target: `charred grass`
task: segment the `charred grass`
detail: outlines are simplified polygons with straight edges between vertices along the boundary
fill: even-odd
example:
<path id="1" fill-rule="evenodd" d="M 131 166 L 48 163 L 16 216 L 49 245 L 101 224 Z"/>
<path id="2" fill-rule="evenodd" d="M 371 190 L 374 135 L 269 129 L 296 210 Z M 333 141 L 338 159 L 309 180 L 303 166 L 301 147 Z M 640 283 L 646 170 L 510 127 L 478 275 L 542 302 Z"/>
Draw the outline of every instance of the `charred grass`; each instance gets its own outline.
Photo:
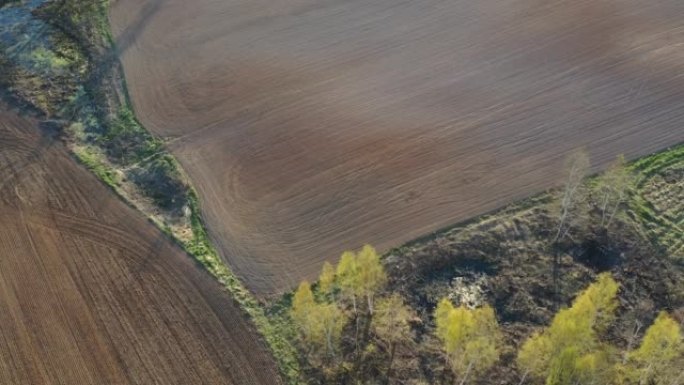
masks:
<path id="1" fill-rule="evenodd" d="M 493 305 L 503 327 L 505 348 L 499 365 L 480 380 L 480 384 L 517 383 L 522 375 L 515 368 L 515 350 L 531 333 L 548 324 L 558 309 L 569 305 L 574 296 L 593 281 L 598 273 L 609 270 L 620 284 L 618 316 L 610 329 L 602 338 L 618 347 L 626 347 L 637 324 L 649 325 L 661 309 L 680 314 L 684 308 L 684 265 L 682 261 L 682 212 L 684 173 L 684 152 L 681 146 L 641 159 L 630 166 L 639 176 L 639 182 L 625 210 L 609 228 L 594 225 L 601 219 L 591 210 L 588 218 L 573 229 L 569 238 L 556 244 L 550 243 L 557 221 L 548 203 L 553 201 L 553 191 L 475 221 L 448 229 L 389 252 L 385 260 L 391 279 L 389 290 L 401 293 L 420 314 L 416 349 L 406 351 L 407 367 L 413 367 L 406 378 L 416 378 L 432 383 L 441 381 L 445 369 L 438 357 L 439 346 L 430 333 L 434 326 L 431 315 L 439 298 L 458 295 L 459 286 L 476 284 L 482 287 L 483 301 Z M 559 264 L 553 267 L 557 256 Z"/>
<path id="2" fill-rule="evenodd" d="M 493 306 L 503 330 L 501 359 L 495 368 L 473 383 L 484 384 L 518 384 L 523 374 L 517 371 L 515 360 L 517 349 L 526 338 L 549 323 L 559 309 L 569 305 L 577 293 L 594 281 L 599 273 L 610 272 L 620 285 L 616 320 L 601 339 L 621 349 L 628 347 L 637 325 L 649 325 L 661 309 L 680 315 L 684 314 L 684 270 L 677 242 L 684 234 L 679 226 L 681 212 L 684 152 L 680 146 L 634 162 L 628 167 L 639 176 L 636 187 L 614 221 L 607 227 L 596 225 L 602 221 L 596 207 L 590 207 L 586 218 L 574 224 L 568 237 L 559 242 L 552 242 L 558 223 L 553 207 L 557 191 L 550 191 L 478 218 L 446 228 L 390 251 L 383 258 L 390 279 L 384 294 L 399 293 L 419 316 L 411 322 L 415 337 L 412 343 L 401 347 L 397 353 L 391 383 L 401 384 L 452 383 L 453 377 L 445 363 L 440 344 L 434 335 L 433 311 L 439 300 L 447 296 L 457 303 L 464 297 L 464 290 L 476 288 L 475 301 Z M 306 349 L 300 350 L 303 371 L 311 383 L 353 383 L 360 378 L 383 383 L 388 352 L 371 340 L 357 362 L 340 362 L 325 371 L 308 360 Z M 349 324 L 342 338 L 342 351 L 354 356 L 354 330 Z M 285 296 L 274 307 L 281 318 L 287 320 L 285 309 L 289 307 L 290 296 Z M 589 184 L 600 175 L 587 180 Z"/>

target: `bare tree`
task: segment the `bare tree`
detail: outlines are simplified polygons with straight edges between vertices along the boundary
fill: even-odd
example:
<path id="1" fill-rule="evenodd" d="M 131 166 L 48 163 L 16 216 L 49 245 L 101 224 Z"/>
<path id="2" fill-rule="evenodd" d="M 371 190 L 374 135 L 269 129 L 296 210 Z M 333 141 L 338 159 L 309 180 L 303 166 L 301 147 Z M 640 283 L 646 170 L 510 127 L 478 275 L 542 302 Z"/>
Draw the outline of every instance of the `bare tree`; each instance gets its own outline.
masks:
<path id="1" fill-rule="evenodd" d="M 590 161 L 589 156 L 585 150 L 580 150 L 570 155 L 566 161 L 566 170 L 565 179 L 559 205 L 559 217 L 557 231 L 552 243 L 555 243 L 567 236 L 573 222 L 582 217 L 583 213 L 581 206 L 584 200 L 583 182 L 590 168 Z"/>
<path id="2" fill-rule="evenodd" d="M 585 150 L 578 150 L 567 157 L 566 161 L 564 182 L 557 209 L 558 215 L 558 226 L 554 237 L 551 243 L 552 246 L 567 236 L 572 226 L 582 219 L 586 218 L 586 213 L 583 206 L 585 202 L 584 179 L 588 172 L 590 167 L 590 163 L 589 156 Z M 560 255 L 557 248 L 553 247 L 554 253 L 552 278 L 553 280 L 554 294 L 556 307 L 560 304 Z"/>
<path id="3" fill-rule="evenodd" d="M 612 221 L 619 210 L 627 200 L 635 184 L 635 178 L 627 166 L 624 156 L 620 155 L 606 171 L 596 182 L 593 189 L 593 194 L 600 211 L 601 211 L 601 226 L 609 227 Z"/>

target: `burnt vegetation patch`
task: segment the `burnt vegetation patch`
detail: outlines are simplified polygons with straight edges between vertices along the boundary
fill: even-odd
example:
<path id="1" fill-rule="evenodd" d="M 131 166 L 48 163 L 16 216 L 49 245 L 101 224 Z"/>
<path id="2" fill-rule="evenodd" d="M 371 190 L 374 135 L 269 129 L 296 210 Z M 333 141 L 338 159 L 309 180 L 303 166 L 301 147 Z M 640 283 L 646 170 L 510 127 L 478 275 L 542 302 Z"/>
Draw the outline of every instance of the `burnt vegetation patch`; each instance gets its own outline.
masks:
<path id="1" fill-rule="evenodd" d="M 515 350 L 535 330 L 549 324 L 558 310 L 570 305 L 577 293 L 594 281 L 600 273 L 608 272 L 618 283 L 616 318 L 600 337 L 621 349 L 633 348 L 644 332 L 645 326 L 652 324 L 660 310 L 678 314 L 684 309 L 684 271 L 676 256 L 668 253 L 659 239 L 646 236 L 643 223 L 649 224 L 633 208 L 648 191 L 642 187 L 649 184 L 648 178 L 664 178 L 672 188 L 682 182 L 682 175 L 670 169 L 653 171 L 651 177 L 644 177 L 639 168 L 631 167 L 618 160 L 615 166 L 604 175 L 577 184 L 575 201 L 568 210 L 565 224 L 561 223 L 563 210 L 558 207 L 565 191 L 552 192 L 529 208 L 524 202 L 482 219 L 480 223 L 470 224 L 443 232 L 424 242 L 410 245 L 390 252 L 386 260 L 391 290 L 401 292 L 410 304 L 418 309 L 423 325 L 433 324 L 431 316 L 439 299 L 455 290 L 454 280 L 481 284 L 482 302 L 493 306 L 501 323 L 505 342 L 511 348 L 502 350 L 499 364 L 477 381 L 483 384 L 519 382 L 524 374 L 516 365 Z M 559 226 L 566 226 L 565 235 L 553 241 Z M 430 332 L 430 327 L 417 329 L 419 340 L 426 341 L 420 334 Z M 435 373 L 425 373 L 426 378 L 435 378 Z M 662 241 L 667 242 L 671 237 L 665 236 Z"/>
<path id="2" fill-rule="evenodd" d="M 374 289 L 373 296 L 381 303 L 397 296 L 396 309 L 406 309 L 400 317 L 405 332 L 395 345 L 385 343 L 378 325 L 385 313 L 372 313 L 347 272 L 348 254 L 344 253 L 335 271 L 325 266 L 317 285 L 302 284 L 293 297 L 279 305 L 289 310 L 294 332 L 289 336 L 299 348 L 304 377 L 312 383 L 341 384 L 357 383 L 430 384 L 470 383 L 477 384 L 537 384 L 612 383 L 639 384 L 644 378 L 649 383 L 668 383 L 674 381 L 684 361 L 684 349 L 677 341 L 684 304 L 684 269 L 664 245 L 672 238 L 668 233 L 659 238 L 648 235 L 650 220 L 639 215 L 638 207 L 651 201 L 649 196 L 672 194 L 670 190 L 652 194 L 649 181 L 674 174 L 664 168 L 645 171 L 639 162 L 630 165 L 619 157 L 606 173 L 586 179 L 589 161 L 582 152 L 570 157 L 563 187 L 469 222 L 444 230 L 388 252 L 382 260 L 386 283 Z M 302 307 L 304 293 L 311 293 L 311 306 L 334 320 L 339 329 L 330 329 L 329 344 L 316 345 L 316 338 L 306 332 L 324 318 L 302 319 L 294 316 Z M 659 341 L 665 350 L 673 348 L 670 358 L 662 358 L 658 372 L 649 370 L 656 353 L 647 353 L 649 341 L 665 330 L 673 330 L 672 339 Z M 496 335 L 495 341 L 478 334 L 478 328 L 468 329 L 469 318 L 475 320 L 474 325 L 495 325 L 485 335 Z M 676 180 L 660 186 L 665 189 L 679 184 Z M 589 358 L 598 366 L 582 367 Z M 546 343 L 559 347 L 560 351 L 548 350 Z M 489 308 L 496 320 L 488 320 Z M 458 339 L 465 335 L 471 344 Z M 288 320 L 287 311 L 279 315 Z M 557 379 L 564 372 L 570 376 Z"/>

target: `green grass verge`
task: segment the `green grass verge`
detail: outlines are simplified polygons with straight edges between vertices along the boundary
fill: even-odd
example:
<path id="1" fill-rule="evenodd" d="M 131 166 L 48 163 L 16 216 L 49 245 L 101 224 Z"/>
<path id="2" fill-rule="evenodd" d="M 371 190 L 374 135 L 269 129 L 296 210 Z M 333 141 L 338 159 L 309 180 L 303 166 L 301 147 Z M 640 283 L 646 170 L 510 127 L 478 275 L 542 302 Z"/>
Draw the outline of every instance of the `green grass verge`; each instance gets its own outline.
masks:
<path id="1" fill-rule="evenodd" d="M 267 315 L 266 311 L 243 284 L 223 262 L 209 239 L 200 215 L 199 201 L 195 191 L 191 190 L 189 198 L 191 213 L 191 221 L 194 238 L 188 242 L 182 243 L 187 252 L 194 256 L 232 295 L 251 318 L 259 331 L 265 339 L 273 355 L 286 382 L 291 385 L 304 384 L 299 375 L 300 371 L 297 351 L 285 336 L 291 327 L 284 317 Z"/>
<path id="2" fill-rule="evenodd" d="M 87 147 L 81 147 L 73 150 L 73 152 L 78 160 L 100 179 L 108 185 L 116 190 L 120 183 L 117 173 L 104 161 L 103 156 L 99 154 L 92 149 Z"/>
<path id="3" fill-rule="evenodd" d="M 645 179 L 676 163 L 684 161 L 684 143 L 634 161 L 631 166 L 633 170 L 638 172 Z"/>
<path id="4" fill-rule="evenodd" d="M 684 167 L 684 143 L 637 160 L 630 165 L 632 169 L 639 177 L 636 194 L 630 204 L 632 215 L 640 224 L 652 244 L 672 256 L 676 262 L 684 263 L 684 257 L 681 252 L 684 248 L 684 232 L 682 228 L 682 214 L 678 212 L 681 205 L 681 197 L 677 197 L 676 186 L 662 183 L 662 177 L 666 171 L 673 168 Z M 672 200 L 664 204 L 661 198 L 668 198 Z"/>

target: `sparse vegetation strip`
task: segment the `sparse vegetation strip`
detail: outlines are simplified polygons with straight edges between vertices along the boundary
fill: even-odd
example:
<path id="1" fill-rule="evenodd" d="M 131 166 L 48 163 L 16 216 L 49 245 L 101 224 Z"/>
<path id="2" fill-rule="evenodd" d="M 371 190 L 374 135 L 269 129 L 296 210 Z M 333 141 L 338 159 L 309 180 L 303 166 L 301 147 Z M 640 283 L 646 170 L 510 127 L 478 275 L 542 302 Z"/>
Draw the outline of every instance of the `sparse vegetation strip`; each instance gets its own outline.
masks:
<path id="1" fill-rule="evenodd" d="M 277 318 L 267 318 L 264 309 L 223 262 L 212 245 L 201 218 L 197 196 L 175 159 L 165 150 L 163 142 L 144 129 L 136 119 L 130 106 L 107 19 L 108 1 L 54 0 L 35 5 L 17 4 L 17 11 L 37 26 L 31 33 L 38 43 L 19 40 L 1 46 L 0 64 L 4 70 L 1 83 L 9 89 L 9 95 L 30 106 L 46 120 L 63 128 L 64 138 L 76 158 L 129 203 L 144 213 L 166 233 L 174 239 L 227 289 L 253 321 L 279 365 L 280 372 L 289 384 L 299 384 L 298 365 L 293 348 L 280 332 L 283 325 L 276 324 Z"/>

